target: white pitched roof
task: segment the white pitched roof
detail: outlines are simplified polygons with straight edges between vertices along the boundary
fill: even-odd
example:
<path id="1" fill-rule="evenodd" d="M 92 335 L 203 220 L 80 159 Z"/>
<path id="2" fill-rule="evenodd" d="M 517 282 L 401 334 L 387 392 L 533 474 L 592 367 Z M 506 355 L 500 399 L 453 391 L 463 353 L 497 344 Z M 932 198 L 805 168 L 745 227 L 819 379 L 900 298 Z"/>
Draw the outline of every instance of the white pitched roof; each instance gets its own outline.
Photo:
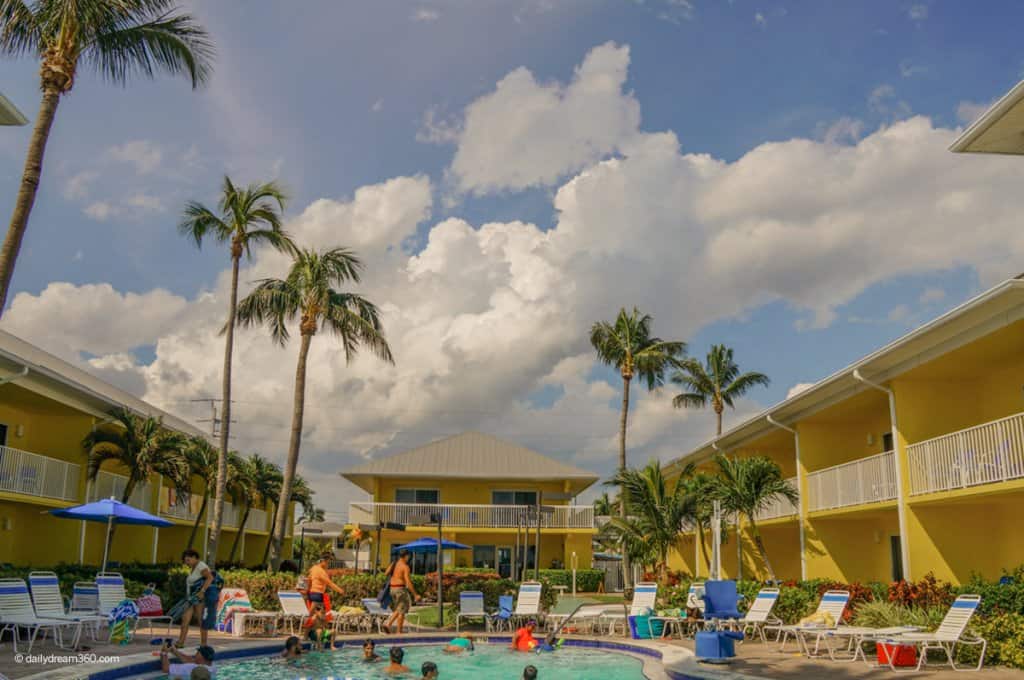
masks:
<path id="1" fill-rule="evenodd" d="M 7 98 L 0 94 L 0 125 L 17 125 L 15 126 L 25 125 L 28 121 L 25 117 Z"/>
<path id="2" fill-rule="evenodd" d="M 124 407 L 136 413 L 163 419 L 164 426 L 182 433 L 207 437 L 205 433 L 186 421 L 154 406 L 126 392 L 10 333 L 0 330 L 0 359 L 5 360 L 3 364 L 13 364 L 16 370 L 27 368 L 28 374 L 13 381 L 31 390 L 37 388 L 51 394 L 56 391 L 63 392 L 72 392 L 81 404 L 98 415 L 116 407 Z"/>
<path id="3" fill-rule="evenodd" d="M 563 463 L 516 444 L 483 433 L 470 431 L 443 439 L 399 454 L 373 461 L 342 472 L 341 476 L 371 493 L 374 477 L 437 479 L 491 479 L 498 480 L 569 481 L 571 492 L 579 493 L 598 480 L 599 475 Z"/>

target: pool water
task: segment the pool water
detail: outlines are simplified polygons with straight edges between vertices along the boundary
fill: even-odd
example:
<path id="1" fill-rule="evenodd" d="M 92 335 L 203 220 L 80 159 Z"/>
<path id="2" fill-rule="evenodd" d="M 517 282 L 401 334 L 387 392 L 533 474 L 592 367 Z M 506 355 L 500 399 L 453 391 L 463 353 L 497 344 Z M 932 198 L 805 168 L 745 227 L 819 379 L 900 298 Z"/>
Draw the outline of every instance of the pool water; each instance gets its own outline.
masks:
<path id="1" fill-rule="evenodd" d="M 564 648 L 548 653 L 526 653 L 510 651 L 504 644 L 478 644 L 475 652 L 456 655 L 444 654 L 440 645 L 411 645 L 405 648 L 404 664 L 413 671 L 403 676 L 385 674 L 389 646 L 379 645 L 376 652 L 382 657 L 380 662 L 369 664 L 361 661 L 361 650 L 355 647 L 328 652 L 311 652 L 298 659 L 288 661 L 265 657 L 218 664 L 217 680 L 294 680 L 298 678 L 357 678 L 361 680 L 393 680 L 397 677 L 420 678 L 420 666 L 425 661 L 433 661 L 439 667 L 439 680 L 519 680 L 526 665 L 531 664 L 538 668 L 538 680 L 644 680 L 641 660 L 624 654 L 588 648 Z"/>

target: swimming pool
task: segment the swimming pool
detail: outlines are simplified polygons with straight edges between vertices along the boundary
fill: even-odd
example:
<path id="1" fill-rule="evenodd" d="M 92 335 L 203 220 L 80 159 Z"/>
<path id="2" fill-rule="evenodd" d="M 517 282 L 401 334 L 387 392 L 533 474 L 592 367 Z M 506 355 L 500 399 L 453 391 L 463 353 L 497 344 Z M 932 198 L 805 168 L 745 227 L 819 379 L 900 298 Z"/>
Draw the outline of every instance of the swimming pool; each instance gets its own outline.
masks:
<path id="1" fill-rule="evenodd" d="M 428 660 L 437 663 L 442 680 L 520 680 L 525 665 L 532 664 L 538 668 L 540 679 L 549 680 L 645 680 L 642 661 L 630 655 L 590 648 L 566 647 L 552 653 L 530 654 L 512 652 L 503 644 L 478 644 L 475 653 L 459 655 L 443 655 L 441 645 L 412 645 L 405 647 L 405 664 L 415 672 L 406 677 L 419 677 L 420 664 Z M 288 661 L 264 657 L 247 659 L 218 665 L 217 680 L 293 680 L 297 678 L 357 678 L 361 680 L 393 680 L 395 676 L 384 673 L 389 646 L 381 643 L 376 651 L 383 657 L 381 662 L 370 664 L 361 662 L 361 651 L 355 646 L 329 652 L 311 652 L 296 660 Z"/>

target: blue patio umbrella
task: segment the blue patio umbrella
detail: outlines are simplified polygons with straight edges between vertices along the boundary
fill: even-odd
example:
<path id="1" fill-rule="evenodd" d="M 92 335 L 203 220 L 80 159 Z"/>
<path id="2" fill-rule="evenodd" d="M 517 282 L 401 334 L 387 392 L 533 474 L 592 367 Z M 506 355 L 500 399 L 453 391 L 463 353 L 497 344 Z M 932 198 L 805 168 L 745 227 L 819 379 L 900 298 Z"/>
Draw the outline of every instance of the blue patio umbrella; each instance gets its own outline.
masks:
<path id="1" fill-rule="evenodd" d="M 108 530 L 106 534 L 102 570 L 106 569 L 109 550 L 110 527 L 114 524 L 139 525 L 159 527 L 173 526 L 173 522 L 153 515 L 116 500 L 112 498 L 97 501 L 77 506 L 49 511 L 55 517 L 87 521 L 106 522 Z"/>
<path id="2" fill-rule="evenodd" d="M 424 537 L 403 545 L 392 548 L 392 554 L 404 549 L 414 554 L 421 553 L 433 553 L 438 551 L 438 540 L 434 538 L 428 538 Z M 447 540 L 441 540 L 441 550 L 470 550 L 470 546 Z"/>

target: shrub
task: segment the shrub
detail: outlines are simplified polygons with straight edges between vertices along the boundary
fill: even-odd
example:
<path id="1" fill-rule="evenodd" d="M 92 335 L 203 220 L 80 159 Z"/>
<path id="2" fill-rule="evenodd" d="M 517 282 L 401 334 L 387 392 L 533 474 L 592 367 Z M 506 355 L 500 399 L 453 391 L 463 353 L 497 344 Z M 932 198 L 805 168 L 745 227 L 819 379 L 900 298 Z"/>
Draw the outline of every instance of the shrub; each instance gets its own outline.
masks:
<path id="1" fill-rule="evenodd" d="M 874 595 L 871 587 L 856 582 L 848 584 L 838 582 L 822 580 L 817 582 L 817 588 L 816 597 L 819 599 L 826 592 L 830 590 L 847 590 L 851 595 L 843 616 L 843 622 L 849 622 L 855 616 L 859 607 L 866 603 L 873 601 Z"/>
<path id="2" fill-rule="evenodd" d="M 604 571 L 597 569 L 577 569 L 576 576 L 577 592 L 595 593 L 604 579 Z M 541 569 L 539 572 L 540 580 L 554 586 L 563 585 L 571 589 L 572 583 L 572 570 Z"/>
<path id="3" fill-rule="evenodd" d="M 773 610 L 773 614 L 787 624 L 793 624 L 812 612 L 817 604 L 818 598 L 803 588 L 790 587 L 781 589 L 779 598 Z"/>
<path id="4" fill-rule="evenodd" d="M 1004 573 L 1007 583 L 985 581 L 980 575 L 972 574 L 971 578 L 967 583 L 955 588 L 955 594 L 979 594 L 982 599 L 978 612 L 984 615 L 1011 614 L 1024 614 L 1024 574 L 1020 574 L 1024 567 L 1019 567 L 1014 572 Z"/>
<path id="5" fill-rule="evenodd" d="M 975 619 L 969 629 L 972 634 L 985 638 L 988 642 L 985 660 L 986 665 L 1001 665 L 1024 669 L 1024 615 L 1013 613 L 1008 614 L 999 614 L 983 619 Z M 958 663 L 977 663 L 980 646 L 959 645 L 957 652 Z"/>
<path id="6" fill-rule="evenodd" d="M 947 582 L 939 582 L 931 572 L 930 572 L 917 582 L 909 582 L 902 580 L 892 583 L 889 588 L 888 600 L 905 606 L 932 607 L 947 607 L 952 603 L 954 596 L 951 584 Z"/>

